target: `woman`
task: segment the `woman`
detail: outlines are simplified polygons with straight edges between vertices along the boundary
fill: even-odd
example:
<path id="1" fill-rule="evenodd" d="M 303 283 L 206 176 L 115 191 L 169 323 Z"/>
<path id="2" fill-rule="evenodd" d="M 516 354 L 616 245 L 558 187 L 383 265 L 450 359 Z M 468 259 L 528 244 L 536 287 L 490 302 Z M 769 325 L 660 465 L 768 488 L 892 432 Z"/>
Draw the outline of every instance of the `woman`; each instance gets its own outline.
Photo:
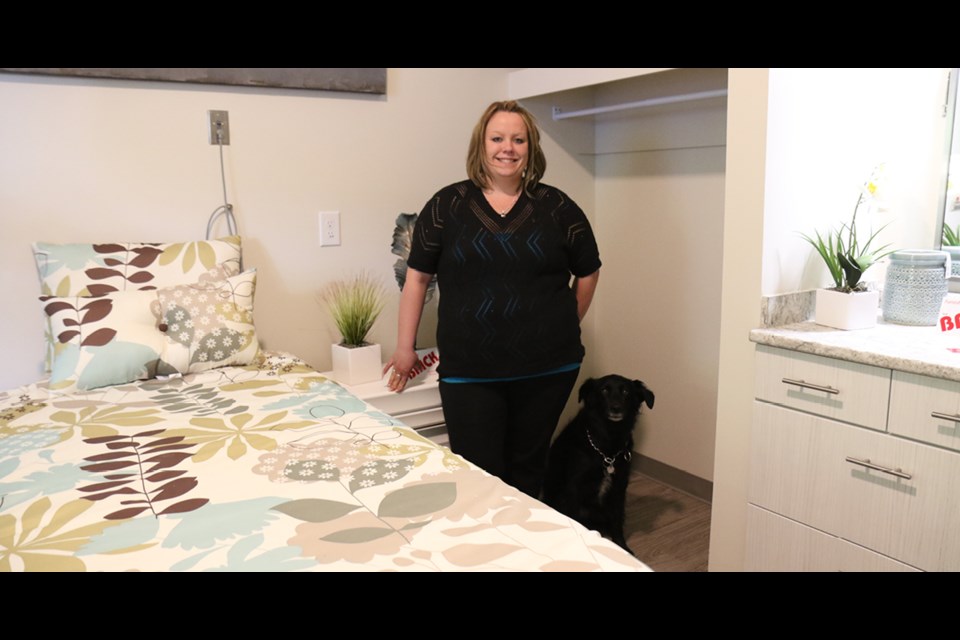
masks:
<path id="1" fill-rule="evenodd" d="M 452 450 L 533 497 L 539 497 L 551 437 L 575 383 L 583 356 L 579 324 L 589 308 L 596 287 L 601 264 L 592 230 L 582 210 L 560 190 L 540 183 L 546 164 L 533 116 L 514 101 L 491 103 L 474 129 L 467 156 L 468 179 L 443 188 L 425 205 L 416 223 L 400 305 L 397 349 L 383 371 L 393 370 L 387 386 L 400 393 L 417 358 L 414 350 L 427 284 L 436 273 L 439 288 L 438 349 L 441 400 Z"/>

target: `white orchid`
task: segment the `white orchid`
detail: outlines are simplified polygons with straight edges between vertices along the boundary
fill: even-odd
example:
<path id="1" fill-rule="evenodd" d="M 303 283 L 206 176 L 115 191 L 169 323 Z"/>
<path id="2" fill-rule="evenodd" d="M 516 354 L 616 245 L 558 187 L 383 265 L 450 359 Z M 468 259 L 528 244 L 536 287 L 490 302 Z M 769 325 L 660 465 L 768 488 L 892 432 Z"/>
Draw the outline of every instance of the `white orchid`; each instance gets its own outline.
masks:
<path id="1" fill-rule="evenodd" d="M 876 262 L 890 253 L 889 243 L 871 252 L 871 244 L 886 225 L 872 234 L 861 247 L 857 236 L 856 219 L 861 205 L 867 202 L 867 206 L 880 206 L 882 193 L 880 189 L 886 165 L 882 163 L 877 165 L 862 186 L 849 224 L 843 223 L 838 230 L 830 232 L 824 238 L 816 231 L 816 240 L 805 234 L 800 235 L 815 248 L 827 266 L 835 283 L 835 289 L 847 292 L 865 290 L 865 285 L 860 281 L 864 272 Z"/>

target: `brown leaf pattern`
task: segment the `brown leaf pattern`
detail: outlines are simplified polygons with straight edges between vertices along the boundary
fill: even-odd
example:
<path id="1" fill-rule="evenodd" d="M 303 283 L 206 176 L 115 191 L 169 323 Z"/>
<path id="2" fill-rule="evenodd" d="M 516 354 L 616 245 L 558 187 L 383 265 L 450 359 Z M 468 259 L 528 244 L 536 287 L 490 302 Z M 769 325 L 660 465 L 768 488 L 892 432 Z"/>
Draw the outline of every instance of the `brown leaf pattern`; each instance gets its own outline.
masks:
<path id="1" fill-rule="evenodd" d="M 110 268 L 102 267 L 93 267 L 85 270 L 85 275 L 92 280 L 100 281 L 115 278 L 119 278 L 121 282 L 119 286 L 111 284 L 97 287 L 99 294 L 127 289 L 126 282 L 139 286 L 133 287 L 138 289 L 153 288 L 144 286 L 155 278 L 154 274 L 147 270 L 163 251 L 155 246 L 146 245 L 129 247 L 118 244 L 100 244 L 93 247 L 95 252 L 110 255 L 103 262 Z"/>
<path id="2" fill-rule="evenodd" d="M 76 297 L 73 302 L 60 299 L 45 305 L 44 310 L 50 318 L 61 313 L 72 313 L 74 317 L 67 317 L 62 320 L 63 326 L 80 328 L 62 331 L 55 338 L 61 343 L 67 343 L 81 335 L 81 346 L 102 346 L 110 342 L 116 334 L 116 330 L 109 328 L 102 328 L 95 331 L 83 339 L 82 329 L 83 325 L 101 321 L 109 315 L 113 307 L 113 301 L 108 298 L 101 298 L 90 300 L 86 298 Z"/>
<path id="3" fill-rule="evenodd" d="M 151 438 L 164 434 L 163 429 L 142 432 L 131 436 L 114 435 L 84 439 L 85 444 L 105 445 L 109 452 L 88 456 L 84 460 L 89 463 L 80 468 L 91 473 L 123 472 L 106 476 L 107 481 L 95 483 L 78 488 L 87 500 L 97 501 L 118 496 L 125 497 L 120 502 L 125 508 L 107 514 L 104 519 L 113 520 L 132 518 L 148 510 L 156 517 L 167 514 L 180 513 L 196 510 L 208 502 L 204 497 L 184 500 L 160 509 L 157 503 L 178 498 L 195 489 L 199 484 L 196 477 L 186 476 L 184 471 L 171 469 L 193 454 L 183 449 L 192 449 L 194 445 L 185 443 L 182 436 Z"/>

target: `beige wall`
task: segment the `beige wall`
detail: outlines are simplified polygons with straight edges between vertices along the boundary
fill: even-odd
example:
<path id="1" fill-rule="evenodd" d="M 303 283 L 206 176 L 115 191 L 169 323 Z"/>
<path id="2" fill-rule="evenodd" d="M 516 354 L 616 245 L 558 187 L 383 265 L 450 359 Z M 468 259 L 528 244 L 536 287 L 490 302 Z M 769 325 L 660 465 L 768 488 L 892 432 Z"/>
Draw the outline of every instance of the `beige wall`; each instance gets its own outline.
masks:
<path id="1" fill-rule="evenodd" d="M 321 92 L 49 78 L 0 74 L 0 220 L 0 285 L 5 293 L 0 321 L 0 389 L 36 380 L 41 375 L 43 331 L 37 277 L 30 249 L 31 242 L 174 241 L 203 238 L 210 213 L 223 202 L 218 152 L 207 140 L 207 109 L 228 110 L 232 143 L 225 149 L 228 195 L 234 205 L 245 246 L 245 265 L 259 270 L 255 319 L 265 347 L 292 351 L 323 370 L 330 366 L 329 344 L 339 338 L 314 296 L 328 280 L 365 268 L 381 274 L 393 292 L 391 237 L 397 214 L 417 211 L 437 188 L 464 176 L 463 162 L 471 127 L 487 104 L 506 95 L 507 69 L 389 69 L 387 96 Z M 342 246 L 319 247 L 317 213 L 321 210 L 341 211 Z M 389 354 L 395 345 L 396 301 L 392 300 L 371 333 Z M 552 176 L 565 183 L 563 153 L 551 148 Z M 429 312 L 420 342 L 431 341 L 434 324 Z M 587 193 L 581 185 L 576 194 L 592 201 L 592 185 Z"/>
<path id="2" fill-rule="evenodd" d="M 666 151 L 655 153 L 610 155 L 597 160 L 598 240 L 605 251 L 603 287 L 597 294 L 596 309 L 598 327 L 596 369 L 602 373 L 618 373 L 643 380 L 656 395 L 654 410 L 643 413 L 635 440 L 635 450 L 648 457 L 711 481 L 713 477 L 713 456 L 719 340 L 720 266 L 722 255 L 724 152 L 722 148 L 708 151 Z"/>

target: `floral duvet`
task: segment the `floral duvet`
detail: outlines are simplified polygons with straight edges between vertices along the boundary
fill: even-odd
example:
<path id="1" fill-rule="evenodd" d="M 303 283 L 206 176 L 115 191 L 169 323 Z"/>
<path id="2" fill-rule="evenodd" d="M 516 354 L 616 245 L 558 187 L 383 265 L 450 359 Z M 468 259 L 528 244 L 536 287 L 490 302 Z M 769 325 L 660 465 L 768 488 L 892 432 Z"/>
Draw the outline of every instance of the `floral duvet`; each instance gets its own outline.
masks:
<path id="1" fill-rule="evenodd" d="M 65 395 L 49 390 L 44 382 L 0 393 L 0 571 L 647 571 L 646 566 L 600 536 L 517 491 L 370 406 L 289 354 L 267 353 L 252 366 L 223 368 L 166 380 L 151 380 Z"/>

